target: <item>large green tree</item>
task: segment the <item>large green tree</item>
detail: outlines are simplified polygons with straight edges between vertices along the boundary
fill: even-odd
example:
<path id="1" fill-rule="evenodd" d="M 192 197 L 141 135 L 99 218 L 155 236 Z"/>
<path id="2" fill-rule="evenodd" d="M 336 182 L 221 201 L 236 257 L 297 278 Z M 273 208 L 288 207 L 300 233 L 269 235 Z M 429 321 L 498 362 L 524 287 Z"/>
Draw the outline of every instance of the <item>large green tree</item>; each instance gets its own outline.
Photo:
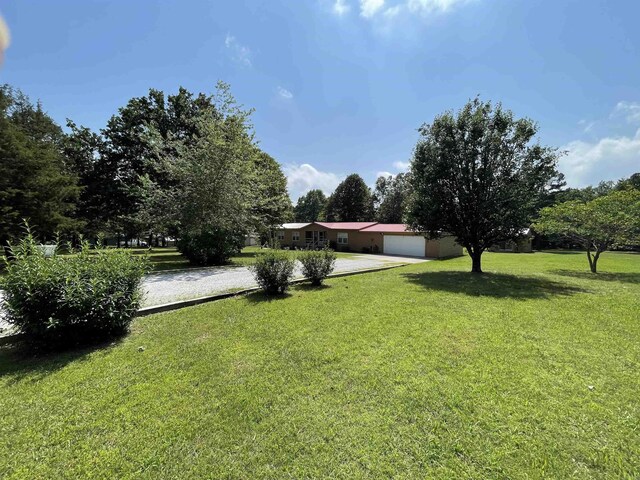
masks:
<path id="1" fill-rule="evenodd" d="M 82 232 L 86 235 L 93 237 L 105 231 L 105 226 L 112 216 L 113 212 L 113 205 L 118 203 L 119 190 L 116 178 L 117 171 L 108 164 L 103 156 L 104 148 L 104 141 L 101 135 L 95 133 L 85 127 L 77 126 L 73 121 L 68 120 L 67 125 L 69 132 L 65 137 L 63 147 L 68 168 L 77 176 L 79 185 L 81 189 L 76 205 L 75 216 L 82 224 Z"/>
<path id="2" fill-rule="evenodd" d="M 251 213 L 253 218 L 253 230 L 262 236 L 283 223 L 293 219 L 293 208 L 287 190 L 287 179 L 277 161 L 273 157 L 262 151 L 257 149 L 253 155 L 253 175 L 250 194 L 252 201 Z"/>
<path id="3" fill-rule="evenodd" d="M 195 95 L 181 87 L 175 95 L 166 95 L 161 91 L 151 88 L 147 96 L 131 98 L 108 122 L 102 133 L 104 140 L 103 152 L 99 159 L 99 168 L 112 193 L 112 200 L 108 206 L 108 226 L 128 236 L 135 236 L 143 233 L 148 234 L 166 226 L 166 211 L 156 199 L 164 193 L 175 187 L 171 169 L 177 158 L 193 147 L 204 134 L 201 130 L 202 118 L 217 119 L 219 115 L 213 105 L 213 97 L 202 93 Z"/>
<path id="4" fill-rule="evenodd" d="M 540 195 L 557 174 L 556 166 L 558 154 L 556 150 L 531 141 L 537 133 L 537 125 L 529 119 L 516 119 L 511 111 L 476 98 L 468 103 L 456 114 L 450 111 L 437 116 L 431 124 L 424 124 L 419 130 L 421 137 L 416 146 L 411 164 L 411 194 L 408 212 L 409 223 L 415 231 L 424 232 L 431 237 L 437 237 L 446 232 L 455 236 L 457 242 L 465 247 L 472 260 L 472 272 L 482 273 L 481 262 L 482 253 L 497 242 L 517 239 L 523 229 L 529 226 L 535 214 Z"/>
<path id="5" fill-rule="evenodd" d="M 585 248 L 591 272 L 596 273 L 598 259 L 603 252 L 615 246 L 634 245 L 640 244 L 640 191 L 632 188 L 625 190 L 619 190 L 586 202 L 576 201 L 569 201 L 550 207 L 544 208 L 534 226 L 536 230 L 543 233 L 560 235 L 580 244 Z"/>
<path id="6" fill-rule="evenodd" d="M 632 174 L 629 178 L 624 178 L 618 181 L 615 188 L 617 190 L 635 189 L 640 190 L 640 172 Z"/>
<path id="7" fill-rule="evenodd" d="M 299 198 L 294 209 L 295 222 L 312 222 L 324 220 L 326 215 L 325 211 L 327 203 L 327 198 L 320 189 L 313 189 L 308 192 Z"/>
<path id="8" fill-rule="evenodd" d="M 373 197 L 371 191 L 362 178 L 357 174 L 351 174 L 342 182 L 337 187 L 333 194 L 329 197 L 326 208 L 328 221 L 343 222 L 353 222 L 372 221 L 374 217 Z"/>
<path id="9" fill-rule="evenodd" d="M 79 177 L 83 190 L 79 204 L 78 213 L 85 221 L 88 233 L 122 234 L 126 237 L 167 235 L 178 235 L 181 219 L 179 208 L 185 207 L 173 201 L 191 186 L 184 180 L 184 160 L 195 158 L 202 154 L 203 144 L 215 150 L 216 145 L 224 145 L 224 138 L 219 136 L 216 142 L 212 140 L 212 126 L 226 125 L 230 118 L 241 115 L 246 143 L 252 147 L 244 149 L 242 159 L 250 175 L 239 179 L 243 188 L 249 186 L 244 196 L 251 205 L 250 218 L 252 231 L 261 233 L 292 218 L 292 206 L 286 190 L 286 179 L 277 161 L 258 148 L 253 139 L 253 132 L 247 122 L 250 112 L 232 112 L 235 104 L 226 84 L 220 82 L 214 95 L 194 94 L 181 87 L 173 96 L 152 88 L 146 96 L 133 98 L 110 119 L 105 129 L 98 135 L 85 128 L 69 123 L 70 132 L 65 143 L 66 153 Z"/>
<path id="10" fill-rule="evenodd" d="M 249 120 L 251 111 L 246 111 L 237 105 L 227 85 L 219 83 L 217 92 L 212 101 L 214 114 L 200 117 L 197 127 L 199 134 L 195 143 L 184 147 L 177 157 L 172 171 L 175 179 L 174 202 L 178 222 L 179 248 L 191 261 L 201 264 L 221 264 L 242 248 L 245 235 L 252 232 L 262 232 L 287 220 L 290 213 L 290 203 L 286 190 L 286 180 L 275 160 L 258 149 Z"/>
<path id="11" fill-rule="evenodd" d="M 409 191 L 409 178 L 407 174 L 403 173 L 397 174 L 399 175 L 386 177 L 382 176 L 377 179 L 374 192 L 375 216 L 375 220 L 382 223 L 403 223 L 405 214 Z"/>
<path id="12" fill-rule="evenodd" d="M 76 179 L 66 164 L 63 152 L 63 133 L 60 127 L 48 116 L 39 103 L 35 105 L 21 92 L 5 85 L 0 88 L 0 242 L 4 244 L 19 235 L 23 226 L 23 219 L 27 220 L 41 238 L 50 238 L 58 230 L 74 230 L 79 226 L 72 216 L 79 190 L 76 184 Z"/>

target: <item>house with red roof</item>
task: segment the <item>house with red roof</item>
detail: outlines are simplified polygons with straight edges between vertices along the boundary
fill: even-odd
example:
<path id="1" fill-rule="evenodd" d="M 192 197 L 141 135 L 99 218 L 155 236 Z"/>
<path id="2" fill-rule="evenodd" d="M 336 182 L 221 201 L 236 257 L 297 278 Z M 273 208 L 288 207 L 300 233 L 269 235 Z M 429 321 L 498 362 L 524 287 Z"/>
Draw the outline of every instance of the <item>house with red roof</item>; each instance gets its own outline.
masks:
<path id="1" fill-rule="evenodd" d="M 312 222 L 308 223 L 284 223 L 277 232 L 277 238 L 281 246 L 285 248 L 298 249 L 321 248 L 327 245 L 336 250 L 364 253 L 379 253 L 383 254 L 422 257 L 441 258 L 459 256 L 463 254 L 461 245 L 457 244 L 452 236 L 444 236 L 439 239 L 428 239 L 422 234 L 410 231 L 406 224 L 384 224 L 376 222 Z"/>

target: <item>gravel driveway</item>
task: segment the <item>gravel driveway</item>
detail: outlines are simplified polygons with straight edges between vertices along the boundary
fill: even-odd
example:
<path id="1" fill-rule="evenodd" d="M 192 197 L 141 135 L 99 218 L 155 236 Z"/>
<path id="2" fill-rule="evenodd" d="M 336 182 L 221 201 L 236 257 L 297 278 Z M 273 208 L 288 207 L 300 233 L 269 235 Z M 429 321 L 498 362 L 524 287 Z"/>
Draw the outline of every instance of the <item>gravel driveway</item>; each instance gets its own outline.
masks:
<path id="1" fill-rule="evenodd" d="M 217 267 L 151 274 L 145 280 L 143 286 L 146 293 L 144 302 L 144 306 L 151 306 L 211 295 L 218 293 L 244 289 L 257 286 L 253 276 L 247 267 Z M 406 263 L 413 262 L 417 260 L 397 257 L 370 255 L 358 255 L 351 257 L 337 259 L 334 273 L 369 269 L 397 263 Z M 296 278 L 303 278 L 299 263 L 295 274 Z"/>
<path id="2" fill-rule="evenodd" d="M 253 276 L 247 267 L 225 266 L 167 272 L 161 272 L 148 275 L 143 282 L 143 287 L 145 294 L 143 306 L 154 306 L 181 300 L 192 299 L 215 294 L 248 288 L 256 286 Z M 400 263 L 419 263 L 427 260 L 425 259 L 379 255 L 363 255 L 337 259 L 334 273 L 363 270 Z M 2 311 L 0 308 L 0 336 L 10 333 L 11 328 L 3 319 Z M 295 275 L 297 279 L 302 277 L 299 263 Z M 0 292 L 0 305 L 2 300 L 2 292 Z"/>

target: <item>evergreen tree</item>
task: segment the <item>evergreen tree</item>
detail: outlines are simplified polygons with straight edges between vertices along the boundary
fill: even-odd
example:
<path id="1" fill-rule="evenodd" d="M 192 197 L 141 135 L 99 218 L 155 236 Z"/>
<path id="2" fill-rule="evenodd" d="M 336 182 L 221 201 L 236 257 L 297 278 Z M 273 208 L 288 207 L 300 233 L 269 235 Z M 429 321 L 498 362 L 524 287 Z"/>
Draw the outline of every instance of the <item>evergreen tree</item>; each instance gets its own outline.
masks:
<path id="1" fill-rule="evenodd" d="M 33 105 L 24 94 L 5 85 L 0 88 L 0 242 L 4 244 L 20 235 L 24 218 L 37 231 L 40 238 L 51 238 L 56 231 L 75 230 L 79 225 L 72 217 L 79 190 L 76 184 L 76 178 L 68 169 L 62 152 L 63 134 L 62 130 L 44 111 L 40 104 Z"/>

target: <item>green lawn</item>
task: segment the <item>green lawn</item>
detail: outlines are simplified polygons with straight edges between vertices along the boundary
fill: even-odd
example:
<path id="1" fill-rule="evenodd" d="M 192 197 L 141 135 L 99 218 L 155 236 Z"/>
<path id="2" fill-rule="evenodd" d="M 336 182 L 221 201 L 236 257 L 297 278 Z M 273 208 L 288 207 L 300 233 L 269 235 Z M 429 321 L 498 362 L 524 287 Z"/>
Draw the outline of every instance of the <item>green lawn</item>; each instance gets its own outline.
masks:
<path id="1" fill-rule="evenodd" d="M 470 275 L 468 258 L 429 262 L 382 272 L 332 279 L 326 288 L 297 287 L 285 299 L 269 300 L 258 294 L 137 319 L 129 336 L 112 346 L 31 360 L 7 347 L 0 350 L 0 478 L 391 478 L 638 478 L 640 469 L 640 255 L 605 253 L 600 261 L 601 275 L 590 275 L 585 254 L 563 253 L 529 254 L 485 254 L 483 276 Z"/>
<path id="2" fill-rule="evenodd" d="M 150 253 L 148 249 L 131 249 L 135 254 L 148 254 L 153 271 L 162 271 L 178 269 L 201 268 L 197 265 L 193 265 L 174 248 L 154 248 Z M 230 259 L 230 264 L 235 265 L 252 265 L 255 261 L 255 256 L 261 251 L 260 247 L 245 247 L 242 252 Z M 353 253 L 343 252 L 338 252 L 337 255 L 339 258 L 353 256 Z"/>

